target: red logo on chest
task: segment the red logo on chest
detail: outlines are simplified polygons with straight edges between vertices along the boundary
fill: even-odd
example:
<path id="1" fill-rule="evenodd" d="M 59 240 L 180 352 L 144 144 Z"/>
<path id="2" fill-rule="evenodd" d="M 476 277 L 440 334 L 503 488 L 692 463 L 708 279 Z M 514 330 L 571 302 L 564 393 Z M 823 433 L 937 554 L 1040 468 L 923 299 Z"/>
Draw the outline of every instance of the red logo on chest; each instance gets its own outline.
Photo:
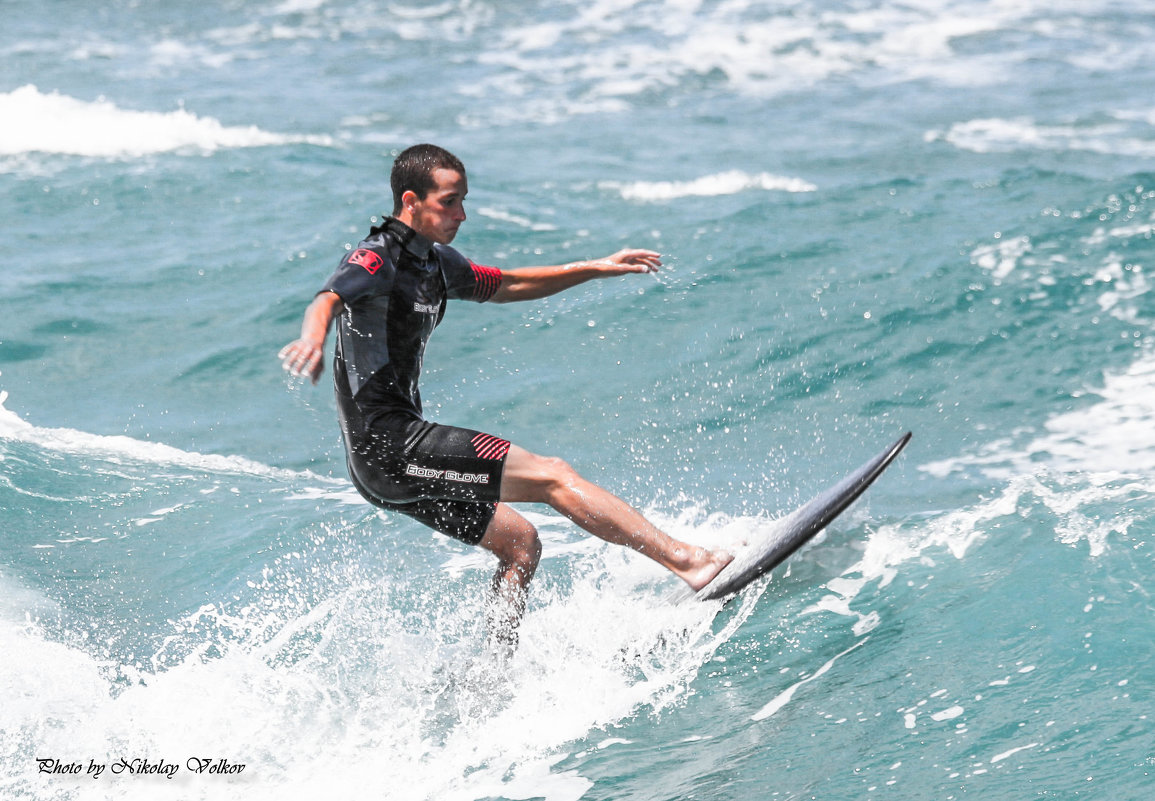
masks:
<path id="1" fill-rule="evenodd" d="M 371 250 L 365 249 L 359 249 L 350 254 L 348 259 L 349 263 L 361 266 L 371 274 L 375 274 L 383 264 L 383 259 L 378 254 Z"/>

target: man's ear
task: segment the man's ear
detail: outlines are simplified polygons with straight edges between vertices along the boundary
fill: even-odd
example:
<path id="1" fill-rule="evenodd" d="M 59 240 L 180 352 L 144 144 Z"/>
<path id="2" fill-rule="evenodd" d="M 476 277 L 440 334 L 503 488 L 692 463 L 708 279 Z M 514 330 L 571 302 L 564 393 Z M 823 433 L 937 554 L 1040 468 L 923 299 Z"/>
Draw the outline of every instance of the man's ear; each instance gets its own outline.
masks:
<path id="1" fill-rule="evenodd" d="M 402 211 L 412 213 L 414 204 L 419 201 L 419 198 L 413 190 L 406 190 L 402 195 L 401 199 L 402 205 Z"/>

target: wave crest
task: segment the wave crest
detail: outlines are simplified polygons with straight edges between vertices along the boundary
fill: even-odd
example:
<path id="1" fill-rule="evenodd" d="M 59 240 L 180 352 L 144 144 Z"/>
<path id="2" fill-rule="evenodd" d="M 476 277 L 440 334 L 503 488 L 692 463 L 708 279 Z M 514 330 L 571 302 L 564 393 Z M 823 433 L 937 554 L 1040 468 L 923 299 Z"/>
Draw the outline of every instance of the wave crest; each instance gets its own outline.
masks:
<path id="1" fill-rule="evenodd" d="M 662 181 L 652 182 L 642 181 L 626 183 L 614 182 L 602 182 L 599 186 L 604 189 L 617 190 L 625 199 L 647 202 L 659 202 L 688 197 L 708 197 L 737 194 L 749 190 L 796 192 L 814 192 L 818 187 L 802 179 L 779 176 L 763 172 L 754 175 L 738 170 L 731 170 L 686 181 Z"/>
<path id="2" fill-rule="evenodd" d="M 133 158 L 152 154 L 185 150 L 211 152 L 224 148 L 257 147 L 304 143 L 332 147 L 332 139 L 324 136 L 299 136 L 267 132 L 255 126 L 226 126 L 212 117 L 200 117 L 184 109 L 168 112 L 141 111 L 122 109 L 103 97 L 87 102 L 54 92 L 44 93 L 30 84 L 6 93 L 0 93 L 0 117 L 8 123 L 0 128 L 0 157 L 40 153 L 109 158 Z"/>

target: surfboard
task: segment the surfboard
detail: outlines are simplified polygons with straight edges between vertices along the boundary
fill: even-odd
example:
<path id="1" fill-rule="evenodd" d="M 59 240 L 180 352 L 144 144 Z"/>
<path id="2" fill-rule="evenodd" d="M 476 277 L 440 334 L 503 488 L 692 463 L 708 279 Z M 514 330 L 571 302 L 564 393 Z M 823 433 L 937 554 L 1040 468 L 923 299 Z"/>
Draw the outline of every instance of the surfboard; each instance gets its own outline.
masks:
<path id="1" fill-rule="evenodd" d="M 774 521 L 752 541 L 707 585 L 692 596 L 700 601 L 719 599 L 734 595 L 755 580 L 775 568 L 849 507 L 890 465 L 911 439 L 912 434 L 908 432 L 863 465 L 829 488 L 790 513 Z"/>

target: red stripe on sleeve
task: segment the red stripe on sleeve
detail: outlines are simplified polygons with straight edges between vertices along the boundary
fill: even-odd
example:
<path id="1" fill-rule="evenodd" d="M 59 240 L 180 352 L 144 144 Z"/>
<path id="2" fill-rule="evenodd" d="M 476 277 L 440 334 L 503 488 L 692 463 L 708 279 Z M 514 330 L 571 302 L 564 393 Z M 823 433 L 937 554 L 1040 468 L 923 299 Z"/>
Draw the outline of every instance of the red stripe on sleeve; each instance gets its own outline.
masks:
<path id="1" fill-rule="evenodd" d="M 492 267 L 480 265 L 470 262 L 475 283 L 473 297 L 474 301 L 483 302 L 489 300 L 496 292 L 500 286 L 502 278 L 502 273 L 500 269 Z"/>
<path id="2" fill-rule="evenodd" d="M 509 441 L 487 434 L 479 433 L 471 441 L 479 458 L 497 460 L 503 458 L 507 453 L 510 447 Z"/>

